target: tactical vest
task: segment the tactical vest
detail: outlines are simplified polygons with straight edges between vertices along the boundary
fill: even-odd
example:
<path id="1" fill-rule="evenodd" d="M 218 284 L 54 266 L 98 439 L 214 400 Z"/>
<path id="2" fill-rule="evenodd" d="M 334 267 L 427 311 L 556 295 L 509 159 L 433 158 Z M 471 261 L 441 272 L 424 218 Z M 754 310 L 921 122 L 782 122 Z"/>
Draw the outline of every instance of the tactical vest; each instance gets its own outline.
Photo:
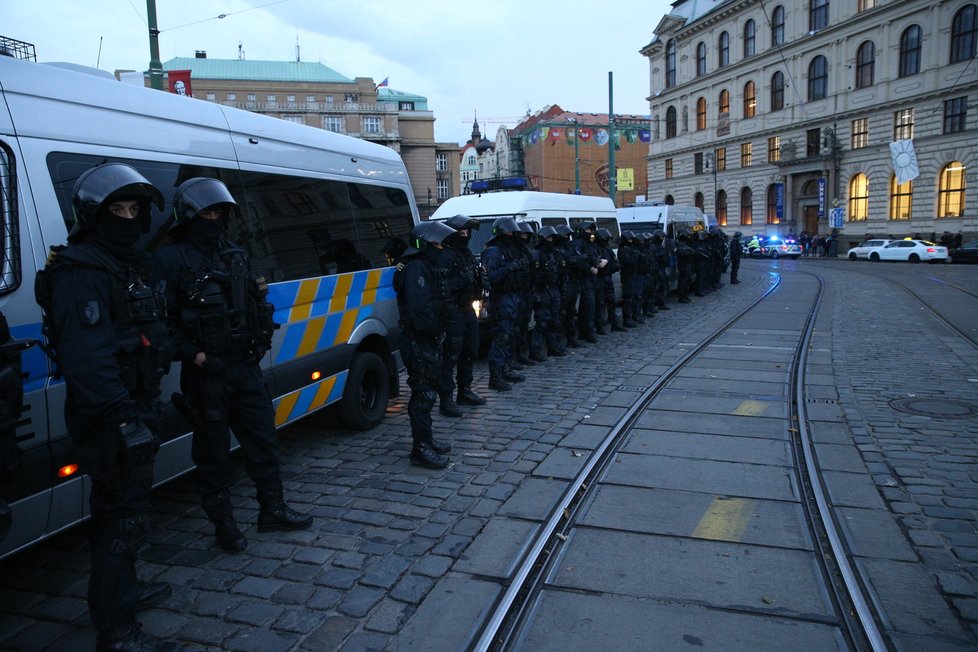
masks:
<path id="1" fill-rule="evenodd" d="M 120 379 L 135 400 L 149 400 L 158 397 L 160 381 L 168 370 L 174 351 L 165 323 L 166 309 L 163 295 L 149 287 L 135 270 L 94 245 L 82 243 L 66 247 L 53 246 L 44 269 L 37 272 L 35 283 L 35 297 L 43 312 L 42 331 L 48 344 L 45 350 L 55 364 L 55 377 L 60 376 L 57 353 L 59 336 L 51 319 L 54 271 L 79 267 L 108 271 L 111 280 L 110 317 L 118 342 L 116 357 L 120 372 Z"/>

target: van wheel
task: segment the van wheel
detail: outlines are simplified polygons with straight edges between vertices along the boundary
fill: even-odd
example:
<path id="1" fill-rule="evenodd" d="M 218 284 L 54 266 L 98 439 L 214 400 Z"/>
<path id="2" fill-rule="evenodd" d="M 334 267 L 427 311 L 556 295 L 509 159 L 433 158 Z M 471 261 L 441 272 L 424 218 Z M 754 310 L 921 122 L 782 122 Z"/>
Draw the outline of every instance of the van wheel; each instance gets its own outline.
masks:
<path id="1" fill-rule="evenodd" d="M 337 407 L 340 419 L 347 428 L 358 430 L 367 430 L 373 428 L 382 421 L 386 411 L 390 392 L 387 375 L 387 370 L 382 359 L 376 354 L 369 352 L 362 352 L 354 355 L 348 374 L 342 398 Z"/>

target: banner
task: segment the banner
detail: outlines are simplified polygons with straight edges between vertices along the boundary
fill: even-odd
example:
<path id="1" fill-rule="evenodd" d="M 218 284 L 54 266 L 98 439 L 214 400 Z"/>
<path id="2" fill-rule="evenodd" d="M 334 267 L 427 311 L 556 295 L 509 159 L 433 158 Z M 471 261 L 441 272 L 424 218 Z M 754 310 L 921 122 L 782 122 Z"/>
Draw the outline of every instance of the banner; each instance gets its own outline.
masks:
<path id="1" fill-rule="evenodd" d="M 648 143 L 651 141 L 651 130 L 640 130 L 639 133 L 639 139 L 641 142 Z"/>
<path id="2" fill-rule="evenodd" d="M 914 146 L 912 140 L 901 140 L 890 143 L 890 147 L 892 163 L 898 184 L 903 184 L 916 178 L 919 176 L 919 169 Z"/>
<path id="3" fill-rule="evenodd" d="M 192 97 L 191 78 L 191 70 L 171 70 L 167 72 L 169 88 L 170 92 L 179 95 Z"/>
<path id="4" fill-rule="evenodd" d="M 826 201 L 826 177 L 818 177 L 818 202 L 817 215 L 820 219 L 825 217 Z"/>
<path id="5" fill-rule="evenodd" d="M 563 134 L 563 130 L 558 127 L 551 127 L 549 133 L 549 137 L 552 142 L 557 142 L 562 138 Z"/>
<path id="6" fill-rule="evenodd" d="M 605 129 L 597 129 L 594 134 L 594 141 L 597 145 L 601 146 L 605 146 L 608 142 L 610 137 L 608 131 Z"/>
<path id="7" fill-rule="evenodd" d="M 587 142 L 592 138 L 593 133 L 590 128 L 582 128 L 578 130 L 578 136 L 582 141 Z"/>

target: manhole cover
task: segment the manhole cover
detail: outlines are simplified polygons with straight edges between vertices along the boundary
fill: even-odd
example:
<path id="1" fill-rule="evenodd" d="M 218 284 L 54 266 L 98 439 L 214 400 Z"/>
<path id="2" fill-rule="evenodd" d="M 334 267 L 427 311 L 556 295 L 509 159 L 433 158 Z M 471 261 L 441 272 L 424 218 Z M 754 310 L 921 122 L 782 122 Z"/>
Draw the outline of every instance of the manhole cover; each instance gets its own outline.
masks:
<path id="1" fill-rule="evenodd" d="M 896 410 L 910 414 L 938 418 L 964 418 L 978 414 L 978 407 L 964 401 L 949 399 L 903 398 L 890 401 L 890 406 Z"/>

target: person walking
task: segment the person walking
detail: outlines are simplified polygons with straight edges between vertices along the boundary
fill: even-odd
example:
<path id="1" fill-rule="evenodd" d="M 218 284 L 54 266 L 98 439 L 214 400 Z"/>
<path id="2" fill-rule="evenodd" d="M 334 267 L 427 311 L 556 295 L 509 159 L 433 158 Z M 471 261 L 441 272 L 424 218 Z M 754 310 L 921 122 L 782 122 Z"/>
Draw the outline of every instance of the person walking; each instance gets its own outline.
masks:
<path id="1" fill-rule="evenodd" d="M 742 233 L 739 231 L 735 231 L 729 246 L 730 264 L 730 284 L 739 284 L 738 274 L 743 250 L 741 242 Z"/>

